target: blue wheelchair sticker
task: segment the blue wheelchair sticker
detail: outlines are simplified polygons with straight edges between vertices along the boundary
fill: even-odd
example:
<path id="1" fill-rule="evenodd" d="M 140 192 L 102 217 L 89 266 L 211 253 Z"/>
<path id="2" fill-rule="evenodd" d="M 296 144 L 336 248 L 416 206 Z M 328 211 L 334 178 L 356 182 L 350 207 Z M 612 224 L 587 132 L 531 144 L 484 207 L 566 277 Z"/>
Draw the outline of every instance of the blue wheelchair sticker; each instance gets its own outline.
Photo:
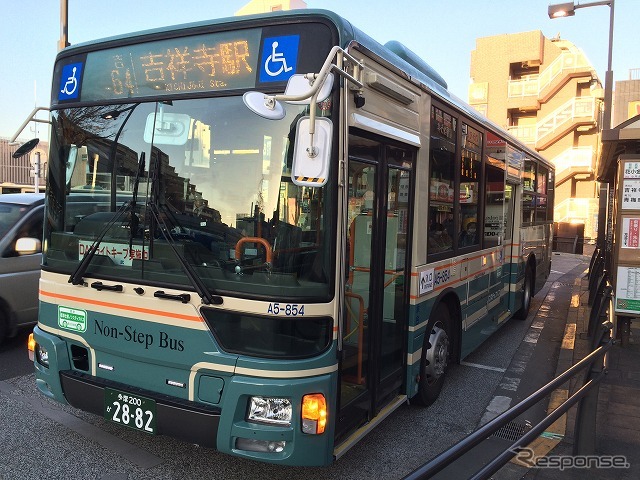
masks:
<path id="1" fill-rule="evenodd" d="M 73 99 L 78 99 L 80 88 L 80 81 L 83 67 L 83 63 L 74 63 L 66 65 L 63 67 L 60 79 L 60 87 L 58 95 L 58 100 L 61 101 Z"/>
<path id="2" fill-rule="evenodd" d="M 284 81 L 291 77 L 296 72 L 300 35 L 291 35 L 289 36 L 271 37 L 264 40 L 261 58 L 260 82 L 273 82 Z"/>

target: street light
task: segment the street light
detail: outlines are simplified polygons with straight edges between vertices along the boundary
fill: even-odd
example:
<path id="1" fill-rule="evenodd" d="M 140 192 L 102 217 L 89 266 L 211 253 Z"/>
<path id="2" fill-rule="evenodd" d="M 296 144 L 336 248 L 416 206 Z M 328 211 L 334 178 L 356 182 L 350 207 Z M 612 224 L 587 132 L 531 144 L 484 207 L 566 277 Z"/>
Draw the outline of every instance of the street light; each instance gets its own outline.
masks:
<path id="1" fill-rule="evenodd" d="M 575 15 L 575 8 L 574 2 L 568 2 L 566 3 L 551 5 L 548 8 L 548 14 L 551 19 L 556 18 L 562 17 L 571 16 Z"/>
<path id="2" fill-rule="evenodd" d="M 605 0 L 601 1 L 595 1 L 590 3 L 576 4 L 575 1 L 551 5 L 548 8 L 548 14 L 551 19 L 575 15 L 575 9 L 584 8 L 595 6 L 610 6 L 610 12 L 608 50 L 608 57 L 607 70 L 605 74 L 604 112 L 602 126 L 602 130 L 609 130 L 611 126 L 613 77 L 612 66 L 613 33 L 615 0 Z M 608 204 L 608 184 L 603 183 L 600 187 L 598 221 L 598 228 L 597 245 L 600 249 L 604 249 L 605 245 L 607 208 Z M 611 245 L 606 245 L 609 251 Z M 605 263 L 607 257 L 605 253 Z"/>
<path id="3" fill-rule="evenodd" d="M 607 70 L 605 74 L 605 94 L 604 103 L 603 130 L 607 130 L 611 128 L 613 74 L 612 69 L 613 28 L 614 22 L 614 8 L 615 0 L 603 0 L 589 3 L 577 4 L 574 1 L 557 4 L 549 5 L 548 10 L 549 18 L 553 19 L 570 16 L 574 16 L 577 9 L 598 6 L 610 6 L 610 16 Z"/>

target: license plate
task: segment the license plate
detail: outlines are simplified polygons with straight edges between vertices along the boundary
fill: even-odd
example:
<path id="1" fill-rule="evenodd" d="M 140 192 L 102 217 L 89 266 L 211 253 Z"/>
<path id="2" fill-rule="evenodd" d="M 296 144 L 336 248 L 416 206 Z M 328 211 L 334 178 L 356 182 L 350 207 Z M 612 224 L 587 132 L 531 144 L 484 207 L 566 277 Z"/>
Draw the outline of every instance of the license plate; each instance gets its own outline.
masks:
<path id="1" fill-rule="evenodd" d="M 156 403 L 154 400 L 105 387 L 104 418 L 116 423 L 150 434 L 155 434 L 156 428 Z"/>

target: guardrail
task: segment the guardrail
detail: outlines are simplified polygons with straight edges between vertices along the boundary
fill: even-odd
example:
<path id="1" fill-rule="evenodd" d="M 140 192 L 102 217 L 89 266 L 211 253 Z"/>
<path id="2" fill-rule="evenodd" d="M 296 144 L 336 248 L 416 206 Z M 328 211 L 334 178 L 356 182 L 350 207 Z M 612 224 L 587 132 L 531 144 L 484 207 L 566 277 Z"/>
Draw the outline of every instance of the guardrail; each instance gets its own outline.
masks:
<path id="1" fill-rule="evenodd" d="M 614 341 L 611 334 L 613 325 L 609 319 L 612 307 L 612 287 L 598 272 L 590 269 L 589 280 L 596 278 L 600 281 L 598 287 L 603 289 L 601 294 L 594 297 L 589 326 L 594 325 L 591 346 L 591 353 L 559 376 L 511 408 L 490 421 L 458 443 L 407 475 L 404 480 L 428 479 L 441 471 L 524 412 L 547 397 L 552 392 L 581 372 L 587 370 L 581 386 L 559 406 L 505 450 L 470 477 L 475 480 L 488 479 L 513 458 L 525 447 L 541 434 L 573 406 L 579 402 L 575 423 L 573 451 L 575 455 L 591 455 L 595 453 L 596 431 L 596 415 L 599 384 L 606 374 L 606 354 L 612 348 Z M 598 255 L 594 252 L 591 267 L 595 266 Z M 600 322 L 600 329 L 594 328 Z"/>

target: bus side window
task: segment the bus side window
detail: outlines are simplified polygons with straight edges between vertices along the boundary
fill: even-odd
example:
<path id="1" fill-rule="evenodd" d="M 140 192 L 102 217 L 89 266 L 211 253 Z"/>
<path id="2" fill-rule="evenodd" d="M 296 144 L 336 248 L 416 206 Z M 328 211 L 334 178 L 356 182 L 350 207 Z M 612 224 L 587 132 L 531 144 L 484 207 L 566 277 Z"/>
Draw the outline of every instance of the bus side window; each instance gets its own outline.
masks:
<path id="1" fill-rule="evenodd" d="M 459 219 L 456 234 L 458 238 L 458 247 L 479 246 L 480 240 L 478 232 L 479 203 L 481 160 L 483 137 L 482 133 L 462 122 L 462 135 L 460 177 L 460 191 L 458 196 L 459 206 Z"/>
<path id="2" fill-rule="evenodd" d="M 457 118 L 432 105 L 431 110 L 431 136 L 429 176 L 429 225 L 427 251 L 428 255 L 444 253 L 453 251 L 453 243 L 454 227 L 453 223 L 455 190 L 454 186 L 455 176 L 455 161 L 457 126 Z"/>

